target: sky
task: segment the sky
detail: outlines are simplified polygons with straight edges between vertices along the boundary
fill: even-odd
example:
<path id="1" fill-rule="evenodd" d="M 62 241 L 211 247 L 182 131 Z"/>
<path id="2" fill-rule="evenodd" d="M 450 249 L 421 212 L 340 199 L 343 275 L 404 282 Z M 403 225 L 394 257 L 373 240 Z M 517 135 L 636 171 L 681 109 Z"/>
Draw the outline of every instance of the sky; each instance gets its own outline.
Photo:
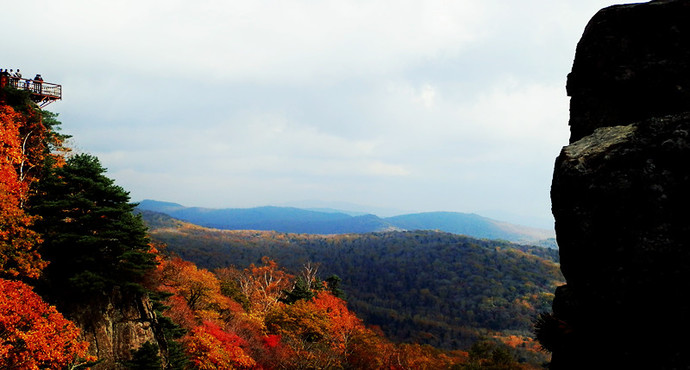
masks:
<path id="1" fill-rule="evenodd" d="M 59 114 L 63 132 L 73 136 L 69 144 L 76 152 L 95 154 L 117 184 L 129 191 L 133 201 L 151 199 L 212 208 L 244 208 L 267 205 L 338 208 L 371 212 L 381 216 L 416 212 L 447 211 L 471 213 L 529 226 L 553 228 L 549 194 L 555 158 L 568 140 L 568 101 L 565 84 L 578 41 L 589 19 L 600 9 L 618 3 L 604 0 L 457 0 L 453 1 L 267 0 L 117 0 L 3 1 L 1 68 L 20 69 L 26 78 L 41 73 L 45 81 L 63 85 L 63 99 L 45 108 Z"/>

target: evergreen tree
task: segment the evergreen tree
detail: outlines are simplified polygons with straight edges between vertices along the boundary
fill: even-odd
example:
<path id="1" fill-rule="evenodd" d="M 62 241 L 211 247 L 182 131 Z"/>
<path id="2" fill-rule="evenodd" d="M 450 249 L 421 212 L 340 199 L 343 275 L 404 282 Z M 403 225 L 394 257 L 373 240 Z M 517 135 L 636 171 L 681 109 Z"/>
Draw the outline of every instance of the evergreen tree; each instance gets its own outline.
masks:
<path id="1" fill-rule="evenodd" d="M 146 227 L 140 217 L 132 212 L 135 206 L 129 203 L 129 194 L 104 175 L 105 170 L 95 156 L 81 154 L 69 158 L 64 166 L 56 167 L 39 185 L 40 196 L 36 197 L 30 210 L 41 217 L 35 226 L 44 239 L 40 254 L 51 263 L 44 271 L 43 286 L 49 296 L 59 301 L 66 300 L 70 301 L 107 294 L 116 286 L 124 293 L 139 293 L 144 291 L 139 282 L 144 273 L 155 265 L 153 254 L 148 254 L 149 244 Z"/>
<path id="2" fill-rule="evenodd" d="M 243 307 L 245 311 L 249 311 L 251 308 L 251 303 L 247 297 L 247 296 L 243 294 L 242 290 L 239 284 L 236 280 L 230 279 L 221 279 L 220 285 L 221 289 L 221 294 L 232 299 L 238 303 Z"/>
<path id="3" fill-rule="evenodd" d="M 279 300 L 287 304 L 292 304 L 299 300 L 309 300 L 315 296 L 315 294 L 308 286 L 304 278 L 300 276 L 297 279 L 291 291 L 283 290 L 284 296 Z"/>
<path id="4" fill-rule="evenodd" d="M 515 359 L 508 346 L 502 343 L 486 340 L 480 340 L 473 344 L 469 351 L 469 362 L 465 366 L 466 369 L 508 370 L 513 369 L 520 368 L 519 363 Z"/>
<path id="5" fill-rule="evenodd" d="M 189 360 L 182 346 L 178 340 L 184 336 L 188 331 L 177 324 L 170 318 L 161 313 L 170 308 L 161 302 L 172 295 L 172 293 L 157 292 L 150 292 L 150 297 L 153 304 L 154 311 L 158 320 L 158 324 L 165 341 L 167 349 L 167 363 L 166 370 L 181 370 L 188 369 Z"/>
<path id="6" fill-rule="evenodd" d="M 344 291 L 340 287 L 342 280 L 338 275 L 333 274 L 325 280 L 327 284 L 328 290 L 334 296 L 341 299 L 345 299 L 346 295 Z"/>
<path id="7" fill-rule="evenodd" d="M 161 370 L 162 368 L 161 359 L 159 354 L 159 350 L 157 345 L 150 342 L 146 342 L 138 349 L 134 352 L 131 360 L 124 363 L 128 370 Z"/>
<path id="8" fill-rule="evenodd" d="M 170 340 L 168 343 L 168 364 L 165 370 L 184 370 L 189 368 L 189 360 L 186 354 L 182 345 L 178 341 L 174 340 Z"/>

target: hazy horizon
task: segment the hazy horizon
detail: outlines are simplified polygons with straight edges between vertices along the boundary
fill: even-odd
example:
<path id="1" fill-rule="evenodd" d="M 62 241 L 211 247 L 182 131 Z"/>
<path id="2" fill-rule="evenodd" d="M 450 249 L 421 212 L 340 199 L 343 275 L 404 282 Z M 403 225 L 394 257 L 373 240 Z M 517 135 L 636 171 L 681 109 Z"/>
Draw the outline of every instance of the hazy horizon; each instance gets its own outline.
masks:
<path id="1" fill-rule="evenodd" d="M 548 219 L 544 220 L 536 219 L 526 219 L 522 216 L 509 214 L 500 210 L 488 210 L 481 212 L 463 212 L 448 210 L 422 211 L 372 207 L 364 205 L 341 202 L 332 202 L 314 201 L 306 200 L 302 201 L 271 204 L 265 204 L 246 207 L 236 207 L 202 206 L 191 204 L 184 204 L 174 201 L 155 199 L 140 199 L 132 202 L 137 203 L 149 201 L 176 204 L 185 207 L 193 208 L 220 209 L 246 209 L 266 207 L 284 207 L 320 211 L 334 211 L 341 212 L 355 216 L 359 215 L 372 214 L 381 218 L 385 218 L 404 215 L 426 213 L 442 212 L 472 214 L 502 222 L 523 226 L 548 230 L 553 230 L 553 223 Z"/>
<path id="2" fill-rule="evenodd" d="M 613 1 L 590 0 L 460 1 L 320 1 L 288 0 L 283 2 L 202 0 L 197 2 L 143 0 L 110 2 L 75 0 L 56 2 L 29 0 L 4 4 L 3 12 L 18 15 L 3 20 L 3 68 L 20 69 L 26 78 L 40 73 L 46 81 L 63 85 L 63 100 L 47 106 L 63 122 L 62 132 L 73 136 L 70 145 L 77 151 L 97 155 L 110 176 L 136 199 L 159 199 L 202 207 L 239 208 L 300 202 L 344 202 L 379 209 L 421 212 L 442 211 L 469 213 L 526 225 L 552 225 L 549 196 L 554 160 L 568 139 L 568 98 L 564 87 L 579 39 L 590 17 Z"/>

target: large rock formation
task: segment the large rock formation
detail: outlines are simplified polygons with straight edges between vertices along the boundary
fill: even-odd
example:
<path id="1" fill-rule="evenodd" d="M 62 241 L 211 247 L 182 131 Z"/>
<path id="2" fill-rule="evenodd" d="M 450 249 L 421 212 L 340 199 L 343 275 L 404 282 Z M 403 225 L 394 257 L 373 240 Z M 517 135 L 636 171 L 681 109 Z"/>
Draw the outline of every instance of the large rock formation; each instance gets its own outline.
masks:
<path id="1" fill-rule="evenodd" d="M 690 302 L 684 295 L 690 292 L 690 222 L 686 216 L 690 211 L 690 0 L 665 0 L 646 3 L 614 6 L 599 11 L 588 24 L 578 45 L 572 71 L 568 78 L 567 91 L 571 99 L 570 125 L 571 133 L 570 145 L 564 147 L 556 161 L 551 194 L 562 268 L 567 284 L 557 290 L 552 310 L 559 334 L 551 339 L 552 369 L 690 369 L 690 340 L 686 339 L 690 323 Z"/>
<path id="2" fill-rule="evenodd" d="M 690 58 L 690 23 L 688 18 L 690 5 L 687 1 L 671 0 L 659 0 L 646 3 L 614 6 L 601 10 L 590 20 L 578 45 L 572 71 L 568 77 L 567 90 L 571 100 L 571 143 L 591 133 L 595 128 L 627 124 L 648 118 L 686 111 L 690 105 L 690 74 L 688 70 Z"/>
<path id="3" fill-rule="evenodd" d="M 123 296 L 116 290 L 109 295 L 105 301 L 85 307 L 70 316 L 82 331 L 82 339 L 90 343 L 89 354 L 97 357 L 100 362 L 91 369 L 97 370 L 126 369 L 123 363 L 132 358 L 133 351 L 139 349 L 144 343 L 149 342 L 158 346 L 162 351 L 161 355 L 165 356 L 166 345 L 151 302 L 147 296 L 139 297 Z"/>

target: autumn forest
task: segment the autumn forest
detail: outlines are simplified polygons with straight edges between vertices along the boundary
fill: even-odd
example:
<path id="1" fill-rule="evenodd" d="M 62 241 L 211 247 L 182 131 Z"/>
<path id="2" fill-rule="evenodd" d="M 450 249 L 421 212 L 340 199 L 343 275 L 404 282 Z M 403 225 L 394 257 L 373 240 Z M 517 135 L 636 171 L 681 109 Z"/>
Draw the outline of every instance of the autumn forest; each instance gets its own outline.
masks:
<path id="1" fill-rule="evenodd" d="M 97 156 L 73 152 L 64 144 L 69 135 L 61 132 L 57 114 L 38 108 L 27 93 L 6 86 L 0 93 L 0 369 L 535 369 L 548 362 L 548 354 L 534 341 L 533 324 L 540 313 L 549 310 L 555 287 L 562 282 L 556 250 L 431 231 L 383 232 L 324 236 L 270 232 L 213 230 L 180 221 L 163 214 L 138 211 L 128 192 L 108 177 Z M 117 322 L 129 317 L 133 329 L 119 335 L 100 335 L 99 324 Z"/>

